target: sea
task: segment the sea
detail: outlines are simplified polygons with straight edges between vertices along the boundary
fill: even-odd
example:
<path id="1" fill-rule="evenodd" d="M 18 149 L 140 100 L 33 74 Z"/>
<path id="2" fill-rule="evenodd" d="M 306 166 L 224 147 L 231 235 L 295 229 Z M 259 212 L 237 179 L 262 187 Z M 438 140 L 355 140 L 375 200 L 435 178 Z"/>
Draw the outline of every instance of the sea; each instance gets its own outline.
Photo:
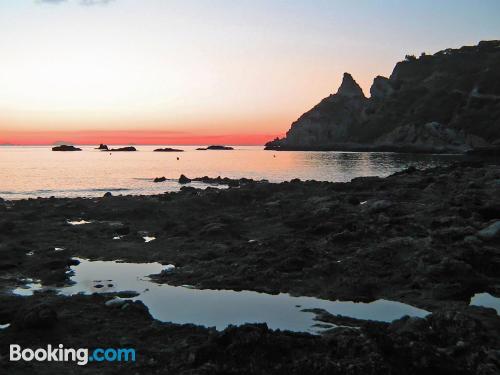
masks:
<path id="1" fill-rule="evenodd" d="M 150 195 L 179 190 L 181 186 L 177 181 L 181 173 L 190 178 L 207 176 L 218 177 L 263 179 L 273 182 L 281 182 L 293 179 L 344 182 L 360 176 L 387 176 L 411 166 L 422 168 L 448 165 L 461 159 L 461 155 L 449 154 L 406 154 L 383 152 L 331 152 L 269 151 L 260 146 L 233 146 L 234 150 L 227 151 L 215 150 L 197 150 L 200 146 L 136 145 L 137 152 L 109 152 L 97 150 L 94 146 L 80 146 L 81 152 L 52 152 L 50 146 L 0 146 L 0 197 L 6 200 L 13 200 L 42 197 L 96 197 L 110 191 L 113 195 Z M 162 147 L 182 148 L 185 152 L 153 152 Z M 167 177 L 166 181 L 159 183 L 152 182 L 157 177 Z M 192 186 L 204 188 L 209 185 L 194 182 Z"/>

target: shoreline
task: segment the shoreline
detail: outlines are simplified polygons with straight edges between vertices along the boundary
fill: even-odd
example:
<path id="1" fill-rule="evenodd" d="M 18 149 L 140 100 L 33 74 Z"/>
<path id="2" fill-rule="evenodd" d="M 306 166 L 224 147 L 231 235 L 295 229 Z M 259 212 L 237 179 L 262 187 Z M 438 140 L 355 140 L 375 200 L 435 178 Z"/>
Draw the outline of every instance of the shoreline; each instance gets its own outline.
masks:
<path id="1" fill-rule="evenodd" d="M 499 297 L 500 236 L 486 237 L 484 230 L 500 219 L 498 195 L 500 167 L 462 161 L 451 166 L 420 170 L 410 168 L 387 177 L 362 177 L 343 183 L 292 180 L 283 184 L 249 181 L 236 187 L 202 190 L 185 186 L 181 191 L 156 195 L 89 198 L 48 198 L 6 201 L 0 200 L 0 266 L 4 276 L 0 281 L 0 324 L 10 323 L 11 327 L 0 331 L 4 344 L 14 340 L 27 345 L 57 339 L 65 343 L 86 342 L 101 344 L 97 338 L 106 333 L 106 341 L 117 347 L 121 339 L 137 347 L 142 356 L 138 369 L 202 373 L 205 368 L 238 372 L 254 363 L 260 370 L 276 366 L 298 373 L 311 369 L 310 357 L 320 366 L 315 373 L 345 371 L 353 365 L 357 373 L 415 373 L 419 371 L 450 371 L 468 368 L 471 374 L 496 365 L 483 354 L 500 350 L 500 317 L 493 309 L 468 305 L 474 293 L 486 292 Z M 263 325 L 246 325 L 217 332 L 207 328 L 153 321 L 143 304 L 135 302 L 122 311 L 104 306 L 110 295 L 64 297 L 48 291 L 37 293 L 32 297 L 16 297 L 8 292 L 23 283 L 22 278 L 40 279 L 43 285 L 64 286 L 68 281 L 67 271 L 74 257 L 96 260 L 120 260 L 130 262 L 157 262 L 176 265 L 174 271 L 153 276 L 154 281 L 171 285 L 191 285 L 199 289 L 250 290 L 272 294 L 283 292 L 293 295 L 366 302 L 381 298 L 406 303 L 432 312 L 428 318 L 403 318 L 392 323 L 355 320 L 319 312 L 321 320 L 348 327 L 335 329 L 319 336 L 269 330 Z M 40 304 L 56 314 L 57 319 L 49 324 L 40 320 Z M 15 372 L 16 367 L 5 362 L 5 348 L 2 343 L 2 365 Z M 45 364 L 32 364 L 47 371 L 72 364 L 49 366 Z M 436 341 L 426 330 L 429 325 L 442 338 Z M 128 331 L 118 328 L 131 322 L 138 327 Z M 70 225 L 67 220 L 88 221 L 86 225 Z M 154 241 L 144 243 L 143 235 L 156 237 Z M 326 350 L 333 341 L 340 350 Z M 281 348 L 280 356 L 267 345 Z M 131 364 L 120 364 L 125 371 Z"/>

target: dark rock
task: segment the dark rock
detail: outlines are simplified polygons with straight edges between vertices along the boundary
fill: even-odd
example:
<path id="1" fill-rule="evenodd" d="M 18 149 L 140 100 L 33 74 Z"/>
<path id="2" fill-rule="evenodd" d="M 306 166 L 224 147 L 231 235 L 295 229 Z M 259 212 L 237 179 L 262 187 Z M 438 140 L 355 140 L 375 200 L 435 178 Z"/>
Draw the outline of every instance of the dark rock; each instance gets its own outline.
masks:
<path id="1" fill-rule="evenodd" d="M 154 152 L 183 152 L 185 151 L 181 149 L 169 148 L 158 148 L 160 149 L 155 149 Z"/>
<path id="2" fill-rule="evenodd" d="M 0 233 L 7 234 L 13 232 L 16 227 L 16 225 L 14 222 L 10 221 L 2 221 L 4 222 L 0 222 Z"/>
<path id="3" fill-rule="evenodd" d="M 477 211 L 485 220 L 500 219 L 500 203 L 489 203 L 477 209 Z"/>
<path id="4" fill-rule="evenodd" d="M 497 147 L 480 147 L 467 151 L 467 156 L 471 156 L 490 157 L 500 157 L 500 147 L 496 146 Z"/>
<path id="5" fill-rule="evenodd" d="M 182 173 L 178 180 L 178 183 L 182 184 L 186 184 L 191 182 L 191 179 L 190 179 L 183 174 Z"/>
<path id="6" fill-rule="evenodd" d="M 368 206 L 369 211 L 373 213 L 378 213 L 383 212 L 392 207 L 393 203 L 387 200 L 376 200 L 378 201 L 369 202 L 367 206 Z"/>
<path id="7" fill-rule="evenodd" d="M 132 152 L 137 151 L 135 147 L 131 146 L 126 146 L 128 147 L 116 148 L 117 149 L 102 150 L 102 151 L 119 152 Z"/>
<path id="8" fill-rule="evenodd" d="M 157 177 L 152 181 L 156 183 L 167 181 L 165 180 L 167 180 L 166 177 L 162 176 L 164 177 Z"/>
<path id="9" fill-rule="evenodd" d="M 213 236 L 225 234 L 228 230 L 228 226 L 226 224 L 220 223 L 209 223 L 202 228 L 200 232 L 201 235 L 209 236 Z"/>
<path id="10" fill-rule="evenodd" d="M 108 146 L 104 144 L 100 144 L 96 149 L 101 150 L 108 150 Z"/>
<path id="11" fill-rule="evenodd" d="M 59 145 L 61 146 L 56 146 L 52 148 L 52 151 L 61 151 L 65 152 L 72 151 L 81 151 L 83 150 L 74 146 L 68 145 Z"/>
<path id="12" fill-rule="evenodd" d="M 218 145 L 212 145 L 205 148 L 197 148 L 197 150 L 234 150 L 234 148 L 233 147 Z"/>
<path id="13" fill-rule="evenodd" d="M 126 235 L 130 233 L 130 228 L 128 226 L 124 226 L 115 229 L 116 234 L 121 235 Z"/>
<path id="14" fill-rule="evenodd" d="M 104 198 L 108 198 L 112 197 L 112 193 L 110 192 L 106 192 L 103 196 Z"/>
<path id="15" fill-rule="evenodd" d="M 278 264 L 278 269 L 283 272 L 294 272 L 301 271 L 304 267 L 306 263 L 305 262 L 302 258 L 296 257 L 286 258 L 279 266 Z"/>
<path id="16" fill-rule="evenodd" d="M 51 328 L 57 323 L 58 317 L 56 311 L 49 305 L 42 303 L 31 307 L 24 311 L 22 311 L 16 321 L 15 325 L 22 328 L 47 329 Z"/>
<path id="17" fill-rule="evenodd" d="M 348 203 L 352 205 L 359 205 L 360 203 L 359 199 L 358 198 L 354 196 L 350 196 L 348 199 Z"/>

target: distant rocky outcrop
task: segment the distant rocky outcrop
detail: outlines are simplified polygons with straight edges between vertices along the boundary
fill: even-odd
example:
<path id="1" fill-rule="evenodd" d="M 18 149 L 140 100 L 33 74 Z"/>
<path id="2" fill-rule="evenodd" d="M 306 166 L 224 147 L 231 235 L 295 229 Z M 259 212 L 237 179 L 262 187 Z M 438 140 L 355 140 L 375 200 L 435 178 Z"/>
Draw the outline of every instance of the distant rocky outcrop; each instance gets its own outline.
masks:
<path id="1" fill-rule="evenodd" d="M 184 150 L 180 149 L 170 148 L 166 147 L 168 148 L 163 148 L 155 149 L 154 152 L 184 152 Z"/>
<path id="2" fill-rule="evenodd" d="M 103 144 L 101 144 L 95 149 L 102 150 L 107 150 L 109 149 L 107 145 Z"/>
<path id="3" fill-rule="evenodd" d="M 103 150 L 103 151 L 120 152 L 130 152 L 137 151 L 135 147 L 131 146 L 127 146 L 129 147 L 115 148 L 116 149 Z"/>
<path id="4" fill-rule="evenodd" d="M 197 148 L 197 150 L 234 150 L 234 148 L 232 147 L 220 145 L 212 145 L 205 148 L 199 147 L 201 148 Z"/>
<path id="5" fill-rule="evenodd" d="M 72 151 L 82 151 L 82 149 L 71 145 L 59 145 L 61 146 L 56 146 L 52 148 L 52 151 L 61 151 L 65 152 Z"/>
<path id="6" fill-rule="evenodd" d="M 181 174 L 181 175 L 178 180 L 179 183 L 182 184 L 186 184 L 191 182 L 192 180 L 184 175 L 185 174 Z"/>
<path id="7" fill-rule="evenodd" d="M 379 150 L 417 152 L 463 152 L 478 147 L 487 147 L 500 142 L 500 41 L 483 41 L 477 45 L 441 51 L 433 55 L 407 56 L 405 60 L 397 63 L 390 77 L 376 76 L 370 90 L 370 97 L 366 98 L 361 89 L 349 73 L 345 73 L 339 90 L 325 99 L 294 122 L 284 138 L 268 142 L 265 149 L 282 150 Z"/>

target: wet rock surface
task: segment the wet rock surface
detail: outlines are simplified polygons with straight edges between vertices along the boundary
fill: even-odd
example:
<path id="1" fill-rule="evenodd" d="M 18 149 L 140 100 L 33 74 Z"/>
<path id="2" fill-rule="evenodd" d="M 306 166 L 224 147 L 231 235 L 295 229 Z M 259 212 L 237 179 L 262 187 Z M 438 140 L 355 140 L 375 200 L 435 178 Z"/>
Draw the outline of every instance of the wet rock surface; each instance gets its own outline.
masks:
<path id="1" fill-rule="evenodd" d="M 136 347 L 137 363 L 89 365 L 84 370 L 102 373 L 172 373 L 207 374 L 211 373 L 376 374 L 497 374 L 500 370 L 500 319 L 494 309 L 469 306 L 470 297 L 483 291 L 499 297 L 500 240 L 498 232 L 500 166 L 465 163 L 422 171 L 411 168 L 386 178 L 371 177 L 357 178 L 346 184 L 295 180 L 279 184 L 250 181 L 225 190 L 184 187 L 180 192 L 151 196 L 112 196 L 104 198 L 38 199 L 2 202 L 0 226 L 0 324 L 12 323 L 10 327 L 0 330 L 0 367 L 10 373 L 82 373 L 82 369 L 71 363 L 16 363 L 8 361 L 8 344 L 17 343 L 25 347 L 44 347 L 49 343 L 75 347 Z M 329 322 L 342 326 L 319 335 L 274 331 L 259 323 L 229 328 L 220 333 L 210 328 L 155 322 L 140 302 L 105 303 L 114 296 L 102 295 L 64 297 L 45 290 L 30 297 L 16 297 L 9 292 L 29 278 L 40 281 L 44 286 L 63 286 L 68 284 L 68 270 L 75 258 L 175 264 L 175 270 L 153 276 L 156 282 L 216 289 L 250 290 L 346 300 L 367 301 L 382 298 L 408 303 L 432 312 L 427 318 L 403 318 L 392 323 L 362 321 L 318 312 L 318 324 Z M 141 235 L 145 231 L 157 239 L 146 244 Z M 86 225 L 69 225 L 68 220 L 88 220 Z"/>

